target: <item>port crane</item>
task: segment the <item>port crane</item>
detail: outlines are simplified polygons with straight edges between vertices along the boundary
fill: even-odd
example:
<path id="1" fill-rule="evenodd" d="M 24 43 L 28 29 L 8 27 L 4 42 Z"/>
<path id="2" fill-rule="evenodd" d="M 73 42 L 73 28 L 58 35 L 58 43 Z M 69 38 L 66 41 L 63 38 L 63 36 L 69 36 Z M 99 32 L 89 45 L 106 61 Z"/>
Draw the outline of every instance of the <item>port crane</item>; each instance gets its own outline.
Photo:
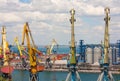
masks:
<path id="1" fill-rule="evenodd" d="M 56 56 L 52 57 L 49 55 L 52 54 L 53 49 L 55 45 L 57 45 L 57 49 L 58 49 L 58 45 L 55 39 L 52 39 L 52 44 L 51 45 L 47 45 L 46 47 L 47 49 L 46 54 L 47 52 L 46 64 L 46 68 L 52 68 L 51 58 L 56 58 L 54 57 Z"/>
<path id="2" fill-rule="evenodd" d="M 14 41 L 16 44 L 20 54 L 20 58 L 21 57 L 23 56 L 22 52 L 22 48 L 19 44 L 18 37 L 15 37 Z"/>
<path id="3" fill-rule="evenodd" d="M 34 42 L 30 29 L 28 23 L 26 22 L 24 26 L 22 38 L 22 45 L 24 45 L 24 41 L 26 36 L 27 45 L 29 57 L 30 63 L 30 81 L 38 81 L 37 71 L 38 72 L 37 66 L 37 62 L 36 53 L 39 51 L 35 49 L 37 49 L 37 48 Z M 30 40 L 31 37 L 31 42 Z M 31 43 L 32 40 L 32 45 Z"/>
<path id="4" fill-rule="evenodd" d="M 6 27 L 3 26 L 2 29 L 2 47 L 3 51 L 2 49 L 3 57 L 3 66 L 1 68 L 1 72 L 2 72 L 4 77 L 8 79 L 10 80 L 8 81 L 11 81 L 11 74 L 9 73 L 12 73 L 13 69 L 13 68 L 14 67 L 10 66 L 9 61 L 10 50 L 8 46 L 9 45 L 6 39 Z"/>
<path id="5" fill-rule="evenodd" d="M 52 44 L 47 46 L 46 45 L 47 51 L 48 56 L 49 55 L 52 54 L 53 49 L 56 44 L 58 49 L 58 44 L 55 39 L 52 39 Z"/>
<path id="6" fill-rule="evenodd" d="M 110 10 L 107 6 L 105 9 L 105 11 L 106 17 L 104 18 L 105 22 L 105 27 L 104 40 L 104 46 L 102 46 L 103 53 L 102 58 L 102 62 L 104 62 L 100 64 L 102 64 L 101 67 L 102 70 L 100 75 L 99 76 L 97 81 L 115 81 L 110 71 L 109 70 L 109 56 L 108 58 L 109 50 L 109 25 L 110 17 L 109 16 Z"/>
<path id="7" fill-rule="evenodd" d="M 20 58 L 22 61 L 22 66 L 25 67 L 26 67 L 27 64 L 25 60 L 25 56 L 24 57 L 23 53 L 27 55 L 26 56 L 28 56 L 28 53 L 25 51 L 23 46 L 20 46 L 18 39 L 18 37 L 15 37 L 14 39 L 14 43 L 16 43 L 16 45 L 20 54 Z"/>
<path id="8" fill-rule="evenodd" d="M 68 69 L 69 67 L 69 72 L 65 81 L 70 81 L 70 75 L 71 77 L 71 81 L 81 81 L 80 78 L 79 74 L 77 70 L 77 65 L 76 58 L 76 54 L 75 56 L 76 52 L 75 40 L 74 27 L 74 22 L 77 20 L 74 19 L 75 11 L 73 8 L 70 12 L 71 13 L 71 17 L 70 21 L 71 25 L 71 42 L 70 51 L 71 55 L 69 61 L 69 65 Z"/>
<path id="9" fill-rule="evenodd" d="M 8 66 L 8 58 L 6 54 L 8 48 L 7 44 L 6 35 L 6 28 L 4 27 L 2 27 L 2 44 L 3 48 L 2 46 L 3 50 L 3 59 L 4 57 L 3 61 L 4 59 L 4 64 L 2 65 L 7 66 Z"/>
<path id="10" fill-rule="evenodd" d="M 2 57 L 2 47 L 0 45 L 0 60 Z"/>

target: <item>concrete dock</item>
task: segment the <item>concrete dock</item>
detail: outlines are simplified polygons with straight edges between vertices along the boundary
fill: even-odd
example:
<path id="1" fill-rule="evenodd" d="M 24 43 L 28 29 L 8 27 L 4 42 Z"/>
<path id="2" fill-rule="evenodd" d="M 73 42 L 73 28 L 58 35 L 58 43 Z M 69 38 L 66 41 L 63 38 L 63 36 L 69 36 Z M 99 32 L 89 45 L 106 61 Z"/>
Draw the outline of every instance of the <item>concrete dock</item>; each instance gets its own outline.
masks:
<path id="1" fill-rule="evenodd" d="M 101 69 L 99 65 L 93 65 L 85 64 L 81 64 L 76 67 L 78 71 L 78 72 L 82 72 L 85 73 L 83 72 L 88 73 L 100 73 L 102 69 Z M 66 72 L 70 70 L 68 69 L 66 64 L 52 64 L 52 67 L 51 68 L 47 68 L 45 67 L 44 71 L 57 71 Z M 120 67 L 119 69 L 120 65 L 111 65 L 109 68 L 110 72 L 114 74 L 120 74 Z M 24 67 L 20 65 L 16 66 L 14 66 L 14 69 L 23 70 L 28 70 L 31 68 L 29 66 L 25 67 Z M 44 65 L 46 64 L 42 63 L 38 65 L 43 65 L 46 66 Z"/>

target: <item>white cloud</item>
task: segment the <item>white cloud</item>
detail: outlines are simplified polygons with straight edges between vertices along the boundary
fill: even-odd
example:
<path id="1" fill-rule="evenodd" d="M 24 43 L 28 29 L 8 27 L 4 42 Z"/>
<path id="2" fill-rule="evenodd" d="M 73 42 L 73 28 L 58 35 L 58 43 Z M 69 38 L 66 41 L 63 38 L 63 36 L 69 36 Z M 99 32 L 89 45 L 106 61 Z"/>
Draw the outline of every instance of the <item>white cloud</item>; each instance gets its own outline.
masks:
<path id="1" fill-rule="evenodd" d="M 70 34 L 72 32 L 69 30 L 63 30 L 64 33 Z"/>
<path id="2" fill-rule="evenodd" d="M 95 31 L 99 32 L 104 31 L 105 27 L 103 26 L 95 26 L 97 27 L 93 28 L 93 31 Z"/>
<path id="3" fill-rule="evenodd" d="M 40 39 L 44 38 L 43 42 L 41 42 L 39 43 L 44 44 L 42 43 L 47 44 L 48 40 L 54 38 L 59 39 L 58 41 L 64 44 L 67 43 L 63 41 L 69 41 L 70 37 L 67 37 L 71 35 L 70 34 L 71 25 L 69 21 L 70 17 L 70 12 L 69 14 L 70 9 L 74 8 L 76 12 L 75 17 L 76 18 L 75 27 L 76 40 L 78 40 L 82 38 L 86 40 L 85 41 L 89 39 L 89 42 L 94 43 L 94 41 L 100 42 L 99 41 L 102 39 L 104 30 L 104 23 L 103 18 L 105 17 L 104 10 L 105 7 L 110 7 L 110 14 L 111 18 L 110 25 L 110 31 L 112 35 L 112 37 L 116 37 L 115 33 L 116 34 L 119 34 L 120 30 L 120 23 L 119 25 L 120 17 L 120 4 L 119 6 L 120 2 L 119 0 L 32 0 L 31 3 L 23 3 L 18 0 L 0 0 L 0 25 L 7 25 L 7 27 L 12 27 L 7 29 L 8 33 L 11 32 L 13 32 L 17 34 L 10 33 L 8 37 L 13 35 L 17 35 L 21 36 L 20 31 L 21 33 L 24 22 L 29 22 L 30 27 L 33 33 L 35 40 L 42 40 Z M 36 38 L 36 36 L 39 36 L 39 38 Z M 100 36 L 98 39 L 97 36 Z M 40 42 L 39 41 L 36 42 L 38 43 Z M 19 32 L 19 33 L 17 32 L 18 30 Z M 63 37 L 64 35 L 65 37 L 65 38 Z"/>
<path id="4" fill-rule="evenodd" d="M 15 22 L 22 21 L 22 18 L 21 18 L 13 13 L 0 13 L 0 18 L 1 16 L 0 21 L 3 22 Z"/>

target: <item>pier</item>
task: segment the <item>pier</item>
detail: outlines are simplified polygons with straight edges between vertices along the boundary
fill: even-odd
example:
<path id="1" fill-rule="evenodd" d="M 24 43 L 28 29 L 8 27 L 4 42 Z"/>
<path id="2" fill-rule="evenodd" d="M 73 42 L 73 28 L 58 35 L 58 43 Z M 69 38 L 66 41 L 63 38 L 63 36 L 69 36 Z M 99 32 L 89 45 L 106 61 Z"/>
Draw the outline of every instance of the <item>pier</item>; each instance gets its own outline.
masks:
<path id="1" fill-rule="evenodd" d="M 101 69 L 99 65 L 93 65 L 87 64 L 83 63 L 85 64 L 78 64 L 78 68 L 77 66 L 78 72 L 87 73 L 100 73 L 102 69 Z M 56 71 L 67 72 L 68 71 L 67 66 L 66 64 L 52 64 L 52 68 L 45 68 L 44 71 Z M 120 74 L 120 68 L 119 70 L 120 65 L 112 65 L 109 67 L 112 74 Z M 21 65 L 14 66 L 14 69 L 19 70 L 28 70 L 31 68 L 29 66 L 25 67 L 22 66 L 22 65 Z M 40 63 L 42 64 L 38 64 L 41 65 L 46 65 L 44 63 Z"/>

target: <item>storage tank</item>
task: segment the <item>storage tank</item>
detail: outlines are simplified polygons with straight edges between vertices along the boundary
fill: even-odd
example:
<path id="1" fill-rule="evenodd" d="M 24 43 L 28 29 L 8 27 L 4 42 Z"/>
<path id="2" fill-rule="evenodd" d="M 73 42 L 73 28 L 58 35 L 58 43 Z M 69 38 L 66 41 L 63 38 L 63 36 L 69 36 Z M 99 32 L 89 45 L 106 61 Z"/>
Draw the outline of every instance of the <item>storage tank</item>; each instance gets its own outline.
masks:
<path id="1" fill-rule="evenodd" d="M 92 55 L 92 48 L 88 47 L 87 49 L 86 47 L 86 63 L 88 63 L 92 64 L 92 58 L 93 60 Z"/>
<path id="2" fill-rule="evenodd" d="M 116 57 L 116 62 L 119 63 L 120 62 L 119 53 L 119 48 L 116 48 L 116 55 L 117 59 Z"/>
<path id="3" fill-rule="evenodd" d="M 109 58 L 110 66 L 112 63 L 112 47 L 110 47 L 109 50 L 109 56 L 108 54 Z"/>
<path id="4" fill-rule="evenodd" d="M 116 64 L 117 62 L 117 58 L 116 51 L 116 47 L 113 47 L 112 50 L 112 64 Z"/>
<path id="5" fill-rule="evenodd" d="M 99 60 L 101 56 L 101 48 L 99 47 L 95 47 L 94 50 L 94 63 L 95 65 L 99 65 Z"/>

